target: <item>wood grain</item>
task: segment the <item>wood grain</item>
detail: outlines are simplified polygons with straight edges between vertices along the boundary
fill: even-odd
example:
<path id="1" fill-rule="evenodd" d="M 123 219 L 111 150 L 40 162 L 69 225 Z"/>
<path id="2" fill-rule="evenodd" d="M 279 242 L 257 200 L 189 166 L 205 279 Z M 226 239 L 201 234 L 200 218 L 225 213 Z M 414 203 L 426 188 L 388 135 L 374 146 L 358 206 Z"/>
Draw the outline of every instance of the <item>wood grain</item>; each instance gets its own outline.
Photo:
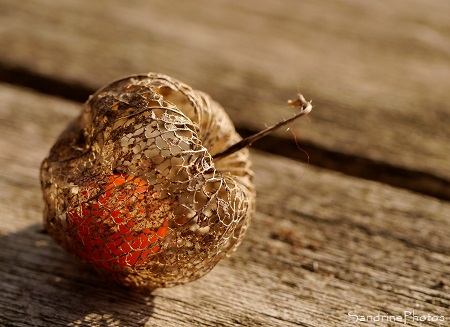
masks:
<path id="1" fill-rule="evenodd" d="M 412 0 L 406 6 L 404 1 L 372 2 L 352 0 L 323 1 L 214 1 L 198 0 L 186 2 L 137 0 L 130 2 L 100 0 L 88 4 L 77 1 L 25 1 L 15 2 L 3 0 L 0 4 L 0 63 L 5 67 L 20 67 L 32 73 L 93 89 L 114 79 L 135 73 L 158 71 L 171 75 L 207 92 L 224 104 L 238 127 L 254 131 L 292 114 L 283 104 L 300 89 L 308 99 L 313 98 L 316 107 L 311 118 L 296 125 L 301 141 L 315 148 L 347 155 L 349 164 L 359 157 L 396 168 L 425 173 L 442 181 L 436 185 L 430 182 L 407 177 L 394 184 L 417 183 L 417 188 L 430 189 L 432 194 L 444 193 L 450 198 L 450 132 L 449 128 L 450 78 L 450 22 L 447 14 L 450 10 L 450 3 L 445 0 L 428 1 Z M 280 132 L 280 138 L 291 139 L 292 134 Z M 394 172 L 389 178 L 396 180 L 401 175 Z"/>
<path id="2" fill-rule="evenodd" d="M 3 132 L 0 141 L 0 249 L 0 324 L 6 326 L 309 326 L 349 326 L 349 312 L 375 316 L 379 311 L 391 315 L 401 315 L 405 311 L 414 311 L 416 315 L 445 316 L 446 322 L 406 322 L 406 326 L 449 326 L 450 288 L 449 284 L 450 260 L 450 203 L 377 183 L 350 177 L 305 165 L 280 157 L 253 151 L 258 197 L 258 210 L 247 236 L 236 254 L 223 261 L 209 274 L 196 282 L 169 289 L 159 289 L 150 294 L 135 292 L 109 284 L 60 249 L 43 230 L 41 222 L 43 206 L 38 178 L 39 165 L 54 140 L 68 122 L 78 114 L 80 105 L 7 85 L 0 85 L 0 124 Z"/>

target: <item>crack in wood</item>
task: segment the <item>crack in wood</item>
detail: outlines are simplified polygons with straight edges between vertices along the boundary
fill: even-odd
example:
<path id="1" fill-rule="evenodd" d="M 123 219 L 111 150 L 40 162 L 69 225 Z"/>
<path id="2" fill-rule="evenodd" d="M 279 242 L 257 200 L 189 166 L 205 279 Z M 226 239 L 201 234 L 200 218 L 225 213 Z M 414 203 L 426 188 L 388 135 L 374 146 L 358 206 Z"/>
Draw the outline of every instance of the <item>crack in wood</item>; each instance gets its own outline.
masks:
<path id="1" fill-rule="evenodd" d="M 309 154 L 309 164 L 330 170 L 339 172 L 347 175 L 374 181 L 420 193 L 440 199 L 450 201 L 450 181 L 438 176 L 422 171 L 409 169 L 392 165 L 382 162 L 346 153 L 335 151 L 321 147 L 313 143 L 299 140 L 298 145 Z M 252 147 L 261 151 L 267 152 L 303 162 L 307 162 L 307 158 L 305 154 L 297 148 L 294 140 L 288 141 L 275 135 L 268 135 L 261 141 L 253 143 Z M 240 135 L 244 137 L 254 134 L 256 131 L 237 126 L 237 130 Z"/>

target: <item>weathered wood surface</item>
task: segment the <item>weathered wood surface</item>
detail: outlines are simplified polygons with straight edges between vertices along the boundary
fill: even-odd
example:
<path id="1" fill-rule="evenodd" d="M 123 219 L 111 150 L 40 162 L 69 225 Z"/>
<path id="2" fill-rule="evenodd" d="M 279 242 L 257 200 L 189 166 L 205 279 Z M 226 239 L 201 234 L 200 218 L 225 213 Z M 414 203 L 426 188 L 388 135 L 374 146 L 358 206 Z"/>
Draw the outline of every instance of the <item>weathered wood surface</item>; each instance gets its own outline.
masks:
<path id="1" fill-rule="evenodd" d="M 93 89 L 111 80 L 134 73 L 157 71 L 171 75 L 209 93 L 226 107 L 239 128 L 246 130 L 256 130 L 291 114 L 281 105 L 299 89 L 318 106 L 310 119 L 297 124 L 301 141 L 314 153 L 315 148 L 329 155 L 315 155 L 311 160 L 316 164 L 384 181 L 444 198 L 450 199 L 450 117 L 449 113 L 450 93 L 450 36 L 450 1 L 393 0 L 388 2 L 351 0 L 327 1 L 240 1 L 152 1 L 138 0 L 130 2 L 104 0 L 92 2 L 74 1 L 16 1 L 0 0 L 0 62 L 4 76 L 20 70 Z M 374 166 L 358 172 L 357 158 L 364 158 Z M 419 176 L 401 174 L 397 170 L 389 171 L 389 167 L 424 173 Z M 291 133 L 280 132 L 279 137 L 292 139 Z M 336 152 L 345 156 L 336 165 Z M 371 175 L 379 163 L 383 168 Z"/>
<path id="2" fill-rule="evenodd" d="M 401 315 L 405 311 L 414 311 L 416 315 L 444 316 L 445 322 L 415 322 L 407 317 L 406 326 L 448 326 L 450 322 L 450 288 L 449 284 L 450 258 L 450 203 L 373 182 L 354 178 L 298 163 L 284 158 L 253 151 L 258 197 L 258 211 L 246 238 L 235 255 L 223 261 L 209 274 L 196 282 L 169 289 L 159 289 L 150 294 L 134 292 L 105 282 L 58 247 L 43 230 L 41 222 L 43 206 L 38 178 L 39 165 L 55 138 L 69 121 L 78 114 L 82 105 L 6 85 L 0 85 L 0 121 L 2 132 L 0 143 L 0 249 L 0 326 L 323 326 L 344 326 L 355 325 L 347 313 L 374 316 L 380 311 L 390 315 Z M 402 323 L 384 324 L 397 327 Z"/>
<path id="3" fill-rule="evenodd" d="M 244 243 L 233 257 L 223 261 L 206 277 L 185 286 L 157 290 L 150 294 L 138 293 L 109 284 L 60 249 L 44 232 L 41 222 L 43 206 L 38 178 L 39 165 L 59 132 L 80 110 L 81 104 L 52 97 L 48 93 L 83 101 L 89 92 L 111 80 L 135 73 L 154 71 L 169 74 L 207 92 L 224 105 L 238 127 L 248 133 L 292 114 L 281 103 L 300 90 L 317 105 L 310 118 L 294 125 L 301 142 L 310 153 L 311 163 L 450 199 L 450 133 L 449 126 L 450 80 L 450 2 L 445 0 L 372 2 L 352 0 L 288 1 L 161 1 L 18 1 L 0 0 L 0 80 L 23 86 L 0 85 L 0 287 L 0 326 L 355 326 L 347 313 L 374 316 L 379 312 L 395 316 L 414 310 L 416 315 L 445 316 L 446 322 L 415 322 L 407 317 L 406 326 L 450 326 L 450 202 L 328 171 L 253 150 L 258 196 L 258 211 Z M 289 154 L 292 135 L 283 131 L 258 147 L 290 157 L 303 157 L 299 149 Z M 405 326 L 401 322 L 371 325 Z M 26 85 L 43 93 L 23 89 Z"/>

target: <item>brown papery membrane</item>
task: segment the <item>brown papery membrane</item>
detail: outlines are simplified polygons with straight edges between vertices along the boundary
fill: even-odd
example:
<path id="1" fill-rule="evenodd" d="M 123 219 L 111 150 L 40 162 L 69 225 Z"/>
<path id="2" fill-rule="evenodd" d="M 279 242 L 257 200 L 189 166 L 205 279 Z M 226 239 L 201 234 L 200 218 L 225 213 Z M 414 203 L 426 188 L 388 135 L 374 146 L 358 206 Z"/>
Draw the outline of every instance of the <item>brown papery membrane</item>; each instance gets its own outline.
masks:
<path id="1" fill-rule="evenodd" d="M 242 140 L 223 108 L 206 94 L 163 74 L 150 73 L 124 78 L 105 86 L 88 99 L 80 116 L 68 126 L 56 142 L 41 167 L 41 181 L 45 203 L 44 223 L 50 235 L 67 251 L 92 266 L 102 274 L 126 286 L 149 289 L 172 286 L 195 280 L 208 272 L 224 257 L 233 252 L 240 243 L 254 213 L 255 197 L 249 153 L 246 147 L 255 140 L 237 149 Z"/>

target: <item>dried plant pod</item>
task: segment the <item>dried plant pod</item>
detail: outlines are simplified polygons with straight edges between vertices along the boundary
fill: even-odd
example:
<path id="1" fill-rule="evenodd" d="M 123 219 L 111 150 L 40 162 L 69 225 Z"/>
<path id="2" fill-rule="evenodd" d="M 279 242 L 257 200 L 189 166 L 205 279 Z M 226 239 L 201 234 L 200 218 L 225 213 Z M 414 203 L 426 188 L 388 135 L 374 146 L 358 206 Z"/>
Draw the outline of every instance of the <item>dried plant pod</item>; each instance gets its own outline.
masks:
<path id="1" fill-rule="evenodd" d="M 102 274 L 126 286 L 150 289 L 173 286 L 194 280 L 209 272 L 224 256 L 233 252 L 240 243 L 253 215 L 255 204 L 255 195 L 248 149 L 242 147 L 224 155 L 220 155 L 242 140 L 222 107 L 207 95 L 163 74 L 151 73 L 124 78 L 103 87 L 88 99 L 81 114 L 60 136 L 41 166 L 41 182 L 45 203 L 44 223 L 50 235 L 66 250 L 92 266 Z"/>

